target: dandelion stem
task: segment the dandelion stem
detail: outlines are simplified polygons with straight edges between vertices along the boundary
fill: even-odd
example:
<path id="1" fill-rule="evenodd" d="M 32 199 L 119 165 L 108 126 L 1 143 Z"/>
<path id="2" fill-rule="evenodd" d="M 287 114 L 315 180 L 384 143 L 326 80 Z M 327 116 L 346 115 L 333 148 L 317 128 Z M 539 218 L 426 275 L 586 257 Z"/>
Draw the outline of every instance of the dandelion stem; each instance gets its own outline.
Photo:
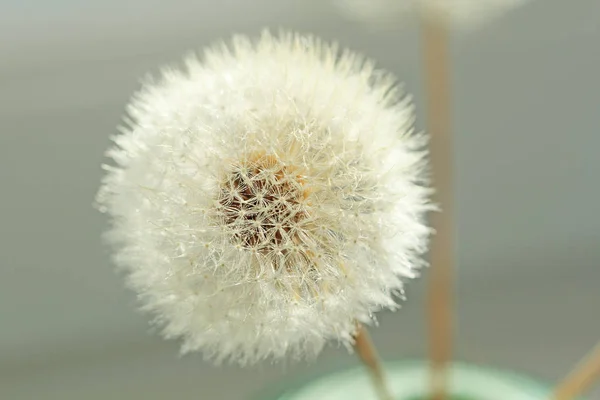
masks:
<path id="1" fill-rule="evenodd" d="M 432 224 L 436 232 L 431 249 L 431 269 L 429 273 L 428 304 L 428 322 L 431 395 L 431 400 L 443 400 L 448 398 L 448 366 L 451 361 L 453 320 L 453 275 L 454 252 L 453 233 L 453 173 L 451 123 L 449 57 L 447 24 L 440 17 L 429 12 L 424 12 L 422 22 L 422 39 L 427 108 L 427 128 L 431 137 L 430 147 L 434 186 L 437 197 L 434 201 L 445 210 L 433 216 Z"/>
<path id="2" fill-rule="evenodd" d="M 356 333 L 354 337 L 355 341 L 354 347 L 361 361 L 367 368 L 378 396 L 379 400 L 393 400 L 393 397 L 387 385 L 384 372 L 381 361 L 379 357 L 368 332 L 362 324 L 358 324 Z"/>
<path id="3" fill-rule="evenodd" d="M 550 400 L 572 400 L 583 393 L 590 388 L 593 383 L 600 379 L 600 343 L 598 343 L 595 348 L 588 353 L 584 358 L 555 389 L 553 394 Z"/>

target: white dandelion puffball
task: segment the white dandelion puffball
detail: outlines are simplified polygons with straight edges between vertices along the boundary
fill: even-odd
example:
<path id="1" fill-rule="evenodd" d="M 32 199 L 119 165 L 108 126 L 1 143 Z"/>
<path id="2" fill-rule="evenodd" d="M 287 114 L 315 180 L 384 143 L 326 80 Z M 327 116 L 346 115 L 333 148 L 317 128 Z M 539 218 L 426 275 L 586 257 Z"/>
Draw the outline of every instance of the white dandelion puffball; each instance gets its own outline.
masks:
<path id="1" fill-rule="evenodd" d="M 366 23 L 372 26 L 386 27 L 401 23 L 404 17 L 414 15 L 425 12 L 437 17 L 441 16 L 455 28 L 470 30 L 479 27 L 486 22 L 524 3 L 527 0 L 334 0 L 335 4 L 347 15 L 352 18 Z"/>
<path id="2" fill-rule="evenodd" d="M 160 80 L 148 80 L 129 105 L 127 127 L 114 139 L 115 145 L 108 153 L 115 165 L 105 167 L 107 173 L 97 197 L 97 206 L 111 217 L 112 228 L 107 237 L 116 247 L 115 263 L 124 269 L 145 310 L 153 313 L 166 338 L 181 338 L 184 352 L 199 350 L 216 362 L 228 360 L 247 365 L 265 359 L 315 357 L 329 339 L 351 346 L 357 322 L 372 323 L 374 311 L 397 308 L 396 298 L 402 295 L 402 279 L 416 276 L 430 231 L 423 221 L 430 207 L 424 135 L 413 133 L 413 107 L 388 74 L 376 71 L 371 63 L 351 52 L 341 52 L 313 37 L 281 33 L 278 37 L 265 32 L 256 43 L 238 35 L 230 45 L 220 45 L 207 50 L 202 58 L 188 57 L 184 69 L 165 69 Z"/>

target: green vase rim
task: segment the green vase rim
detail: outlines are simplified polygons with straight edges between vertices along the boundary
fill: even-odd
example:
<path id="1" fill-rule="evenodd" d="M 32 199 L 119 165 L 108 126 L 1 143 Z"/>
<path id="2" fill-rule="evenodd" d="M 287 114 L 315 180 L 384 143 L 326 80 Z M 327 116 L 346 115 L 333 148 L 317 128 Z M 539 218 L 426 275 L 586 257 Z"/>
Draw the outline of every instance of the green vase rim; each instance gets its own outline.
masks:
<path id="1" fill-rule="evenodd" d="M 338 376 L 352 373 L 363 368 L 360 364 L 345 368 L 333 368 L 332 370 L 301 374 L 300 376 L 295 376 L 285 382 L 278 383 L 254 397 L 251 398 L 257 400 L 285 400 L 286 393 L 293 393 L 310 383 L 315 382 L 329 376 Z M 453 361 L 451 367 L 466 370 L 476 370 L 480 372 L 484 372 L 511 381 L 520 386 L 539 394 L 540 398 L 549 395 L 552 385 L 544 380 L 533 377 L 508 369 L 460 361 Z M 384 367 L 388 369 L 392 368 L 396 369 L 401 368 L 410 369 L 427 367 L 428 362 L 424 360 L 414 359 L 406 359 L 404 360 L 393 360 L 384 362 Z"/>

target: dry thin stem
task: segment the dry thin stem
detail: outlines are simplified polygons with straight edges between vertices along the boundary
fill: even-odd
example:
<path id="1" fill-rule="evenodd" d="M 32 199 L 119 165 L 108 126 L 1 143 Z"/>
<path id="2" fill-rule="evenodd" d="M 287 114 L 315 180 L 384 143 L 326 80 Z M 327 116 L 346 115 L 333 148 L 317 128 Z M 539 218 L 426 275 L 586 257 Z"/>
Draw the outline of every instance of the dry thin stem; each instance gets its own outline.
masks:
<path id="1" fill-rule="evenodd" d="M 436 230 L 431 249 L 431 269 L 429 273 L 428 310 L 429 353 L 431 377 L 431 400 L 443 400 L 448 398 L 448 370 L 452 352 L 454 243 L 453 242 L 453 175 L 450 92 L 448 34 L 444 20 L 425 12 L 422 22 L 422 31 L 427 101 L 427 126 L 431 139 L 430 146 L 434 185 L 437 193 L 436 202 L 442 207 L 443 212 L 434 214 L 432 223 Z"/>
<path id="2" fill-rule="evenodd" d="M 600 379 L 600 343 L 598 343 L 594 349 L 589 352 L 586 356 L 570 373 L 555 389 L 551 400 L 572 400 L 583 393 L 590 388 L 593 383 Z"/>
<path id="3" fill-rule="evenodd" d="M 370 375 L 376 392 L 380 400 L 393 400 L 393 397 L 386 382 L 384 372 L 381 361 L 377 353 L 376 349 L 371 340 L 369 333 L 362 324 L 357 324 L 357 331 L 354 337 L 355 341 L 354 347 L 359 357 L 368 370 Z"/>

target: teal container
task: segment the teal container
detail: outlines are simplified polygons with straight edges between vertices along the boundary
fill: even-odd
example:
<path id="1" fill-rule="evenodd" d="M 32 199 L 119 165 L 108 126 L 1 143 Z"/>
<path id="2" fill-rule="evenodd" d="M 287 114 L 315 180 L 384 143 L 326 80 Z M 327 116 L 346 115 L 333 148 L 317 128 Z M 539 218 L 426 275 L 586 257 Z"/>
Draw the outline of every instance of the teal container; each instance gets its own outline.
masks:
<path id="1" fill-rule="evenodd" d="M 551 386 L 513 372 L 462 363 L 454 363 L 451 370 L 450 379 L 451 400 L 547 400 L 551 391 Z M 374 392 L 368 375 L 363 367 L 357 367 L 351 369 L 323 376 L 302 384 L 293 385 L 269 396 L 263 396 L 259 400 L 378 400 Z M 394 395 L 396 400 L 428 400 L 429 377 L 427 364 L 422 361 L 399 361 L 386 363 L 385 367 L 388 383 Z"/>

